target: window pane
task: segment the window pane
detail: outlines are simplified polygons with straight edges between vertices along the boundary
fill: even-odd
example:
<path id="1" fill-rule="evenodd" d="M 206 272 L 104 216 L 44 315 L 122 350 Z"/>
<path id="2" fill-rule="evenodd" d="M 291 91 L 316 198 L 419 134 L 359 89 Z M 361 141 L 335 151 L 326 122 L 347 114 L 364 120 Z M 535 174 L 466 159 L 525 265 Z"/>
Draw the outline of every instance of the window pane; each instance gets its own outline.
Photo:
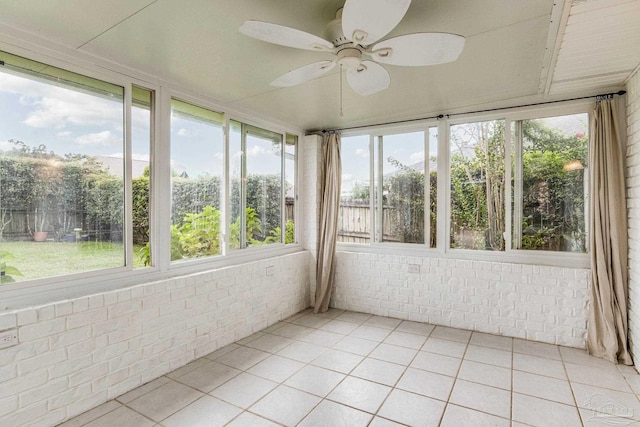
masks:
<path id="1" fill-rule="evenodd" d="M 172 193 L 171 259 L 175 261 L 197 257 L 217 255 L 221 254 L 220 227 L 220 202 L 221 186 L 224 169 L 224 140 L 221 114 L 177 100 L 172 100 L 171 135 L 171 171 Z"/>
<path id="2" fill-rule="evenodd" d="M 586 252 L 585 203 L 587 184 L 586 176 L 588 153 L 588 113 L 522 121 L 522 226 L 521 249 L 575 252 Z"/>
<path id="3" fill-rule="evenodd" d="M 429 247 L 435 248 L 437 243 L 437 170 L 438 136 L 437 127 L 429 127 L 429 153 L 428 157 L 430 204 L 430 243 Z"/>
<path id="4" fill-rule="evenodd" d="M 232 121 L 230 137 L 231 218 L 230 229 L 230 248 L 235 249 L 258 245 L 282 242 L 281 222 L 282 216 L 282 135 L 273 132 L 237 122 Z"/>
<path id="5" fill-rule="evenodd" d="M 298 137 L 295 135 L 286 134 L 285 157 L 285 244 L 295 243 L 295 218 L 296 196 L 296 161 Z"/>
<path id="6" fill-rule="evenodd" d="M 250 126 L 245 125 L 246 133 L 246 225 L 247 245 L 255 245 L 282 242 L 281 233 L 281 220 L 282 198 L 281 194 L 282 180 L 282 135 Z"/>
<path id="7" fill-rule="evenodd" d="M 150 152 L 152 121 L 152 111 L 154 107 L 153 92 L 145 89 L 139 88 L 134 86 L 132 100 L 132 161 L 132 210 L 134 257 L 134 267 L 142 267 L 151 263 L 150 233 L 150 182 L 151 178 L 150 159 Z"/>
<path id="8" fill-rule="evenodd" d="M 369 135 L 346 137 L 341 138 L 341 156 L 342 168 L 341 191 L 338 225 L 338 242 L 369 243 L 371 230 L 370 225 L 371 216 L 370 209 L 370 162 Z"/>
<path id="9" fill-rule="evenodd" d="M 451 212 L 451 236 L 450 247 L 455 248 L 486 250 L 504 250 L 505 211 L 504 194 L 504 120 L 497 120 L 456 125 L 450 126 Z"/>
<path id="10" fill-rule="evenodd" d="M 0 100 L 0 254 L 3 273 L 1 283 L 56 276 L 124 266 L 125 254 L 123 235 L 125 217 L 123 200 L 124 190 L 124 91 L 122 87 L 8 54 L 0 52 Z"/>
<path id="11" fill-rule="evenodd" d="M 425 132 L 414 132 L 397 135 L 386 135 L 382 137 L 382 154 L 380 158 L 382 165 L 382 241 L 410 243 L 424 243 L 425 225 L 424 211 L 425 199 Z"/>

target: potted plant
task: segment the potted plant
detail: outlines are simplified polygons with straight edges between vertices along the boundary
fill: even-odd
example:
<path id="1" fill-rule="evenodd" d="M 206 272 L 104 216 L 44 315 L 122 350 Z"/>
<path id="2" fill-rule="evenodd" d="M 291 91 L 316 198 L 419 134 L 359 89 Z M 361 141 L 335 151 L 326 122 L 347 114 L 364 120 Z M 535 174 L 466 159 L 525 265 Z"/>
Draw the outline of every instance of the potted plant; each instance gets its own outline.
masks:
<path id="1" fill-rule="evenodd" d="M 36 181 L 34 186 L 32 198 L 33 204 L 33 218 L 28 221 L 29 232 L 32 234 L 34 241 L 39 242 L 47 241 L 48 231 L 46 228 L 48 216 L 56 206 L 56 194 L 60 187 L 59 178 L 61 174 L 61 165 L 59 160 L 55 158 L 48 158 L 46 159 L 37 159 L 36 170 Z"/>

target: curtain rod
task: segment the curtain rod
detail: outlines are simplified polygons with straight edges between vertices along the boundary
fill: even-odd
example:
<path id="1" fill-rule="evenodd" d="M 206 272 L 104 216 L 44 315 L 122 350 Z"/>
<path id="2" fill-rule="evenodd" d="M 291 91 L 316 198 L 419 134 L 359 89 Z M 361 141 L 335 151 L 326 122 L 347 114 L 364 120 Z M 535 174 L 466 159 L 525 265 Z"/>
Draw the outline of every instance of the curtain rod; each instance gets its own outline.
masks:
<path id="1" fill-rule="evenodd" d="M 365 125 L 331 129 L 320 131 L 323 133 L 328 133 L 346 130 L 358 129 L 379 126 L 409 123 L 419 121 L 448 118 L 452 116 L 491 112 L 519 108 L 535 106 L 558 103 L 595 98 L 598 100 L 603 99 L 611 98 L 615 95 L 622 95 L 626 94 L 626 90 L 619 90 L 621 91 L 597 95 L 571 98 L 562 100 L 550 101 L 526 104 L 516 106 L 495 108 L 447 114 L 441 114 L 434 116 L 425 117 L 380 123 Z"/>

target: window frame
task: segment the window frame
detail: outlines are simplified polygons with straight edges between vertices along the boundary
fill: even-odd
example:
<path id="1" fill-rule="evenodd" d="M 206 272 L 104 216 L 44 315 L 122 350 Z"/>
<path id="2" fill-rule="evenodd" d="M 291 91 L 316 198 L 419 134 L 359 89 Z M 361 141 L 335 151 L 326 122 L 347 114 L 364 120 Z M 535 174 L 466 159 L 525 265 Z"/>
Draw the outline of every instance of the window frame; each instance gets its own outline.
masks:
<path id="1" fill-rule="evenodd" d="M 222 111 L 225 136 L 225 149 L 228 149 L 228 124 L 229 118 L 281 134 L 284 142 L 285 134 L 295 135 L 298 139 L 294 169 L 297 177 L 295 192 L 296 201 L 302 184 L 297 178 L 301 177 L 300 150 L 304 148 L 300 142 L 304 132 L 291 126 L 274 122 L 259 116 L 249 116 L 232 108 L 215 103 L 211 99 L 184 90 L 157 78 L 140 73 L 130 73 L 128 69 L 104 62 L 75 51 L 70 51 L 67 55 L 40 47 L 24 48 L 25 43 L 20 41 L 10 44 L 0 38 L 0 50 L 30 60 L 119 86 L 123 88 L 123 161 L 124 209 L 123 240 L 125 248 L 123 266 L 3 284 L 0 290 L 0 311 L 13 309 L 138 285 L 145 282 L 211 270 L 298 252 L 302 250 L 303 211 L 297 202 L 295 206 L 295 216 L 298 224 L 295 243 L 285 245 L 281 243 L 248 248 L 238 253 L 226 253 L 214 259 L 192 259 L 176 264 L 170 263 L 170 211 L 171 207 L 170 164 L 170 139 L 171 99 L 175 98 L 214 111 Z M 133 85 L 152 92 L 153 101 L 150 128 L 151 139 L 149 148 L 150 166 L 150 229 L 151 265 L 133 268 L 132 175 L 132 151 L 131 134 Z"/>
<path id="2" fill-rule="evenodd" d="M 372 229 L 370 233 L 371 243 L 352 243 L 338 242 L 338 250 L 356 252 L 364 252 L 411 256 L 421 256 L 494 262 L 500 262 L 580 268 L 590 268 L 590 254 L 555 251 L 539 251 L 512 248 L 514 211 L 516 182 L 512 183 L 512 172 L 516 167 L 512 163 L 512 154 L 518 153 L 518 141 L 512 141 L 511 130 L 512 123 L 527 120 L 583 113 L 587 113 L 592 121 L 593 100 L 565 101 L 559 104 L 541 105 L 511 109 L 505 108 L 489 113 L 469 113 L 450 118 L 446 116 L 436 121 L 427 120 L 407 125 L 376 126 L 342 132 L 343 137 L 370 135 L 370 194 L 375 194 L 374 172 L 381 162 L 374 158 L 374 146 L 377 142 L 376 136 L 405 133 L 424 129 L 427 149 L 428 149 L 429 127 L 437 127 L 438 136 L 437 169 L 437 195 L 438 199 L 436 228 L 437 232 L 436 247 L 430 249 L 426 231 L 430 228 L 425 224 L 425 244 L 386 242 L 377 241 L 378 226 L 375 216 L 376 207 L 374 197 L 371 197 L 370 207 L 372 214 Z M 505 121 L 505 251 L 486 251 L 450 248 L 449 244 L 451 237 L 451 218 L 450 129 L 452 125 L 504 119 Z M 585 201 L 586 230 L 588 230 L 588 192 Z M 513 161 L 522 164 L 522 155 Z M 425 222 L 427 218 L 428 206 L 425 206 Z M 427 191 L 429 182 L 425 182 L 425 191 Z M 425 172 L 425 180 L 429 176 Z"/>

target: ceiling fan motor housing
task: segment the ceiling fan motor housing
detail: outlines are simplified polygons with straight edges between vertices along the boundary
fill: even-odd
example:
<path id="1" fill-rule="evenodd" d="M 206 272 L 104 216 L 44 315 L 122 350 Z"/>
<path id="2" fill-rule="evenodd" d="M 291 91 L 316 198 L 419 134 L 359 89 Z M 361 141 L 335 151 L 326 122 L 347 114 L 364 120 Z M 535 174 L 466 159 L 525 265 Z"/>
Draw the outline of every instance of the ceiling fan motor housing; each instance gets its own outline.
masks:
<path id="1" fill-rule="evenodd" d="M 337 63 L 347 70 L 356 68 L 360 65 L 362 58 L 362 52 L 360 49 L 353 47 L 347 47 L 342 49 L 337 52 L 338 60 L 337 58 Z"/>

